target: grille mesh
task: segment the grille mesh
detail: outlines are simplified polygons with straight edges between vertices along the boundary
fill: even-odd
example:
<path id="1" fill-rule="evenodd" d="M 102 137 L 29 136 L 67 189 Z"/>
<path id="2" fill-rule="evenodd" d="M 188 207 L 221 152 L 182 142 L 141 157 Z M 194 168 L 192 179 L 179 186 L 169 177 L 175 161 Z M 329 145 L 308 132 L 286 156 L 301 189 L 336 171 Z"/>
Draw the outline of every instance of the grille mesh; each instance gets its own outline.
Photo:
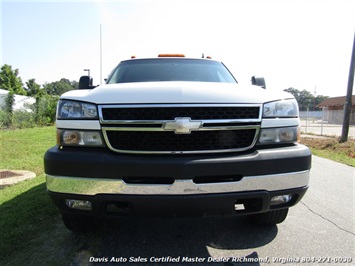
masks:
<path id="1" fill-rule="evenodd" d="M 119 150 L 140 151 L 156 151 L 160 152 L 179 151 L 208 151 L 230 149 L 236 149 L 248 147 L 252 144 L 256 133 L 256 129 L 247 129 L 245 130 L 234 130 L 212 131 L 194 131 L 189 134 L 176 134 L 173 132 L 168 131 L 164 132 L 160 131 L 107 131 L 107 137 L 112 147 Z"/>
<path id="2" fill-rule="evenodd" d="M 102 107 L 102 115 L 104 120 L 173 120 L 177 117 L 189 117 L 193 120 L 218 119 L 255 119 L 259 118 L 259 107 L 187 107 L 181 108 L 181 107 L 135 108 L 116 108 Z"/>

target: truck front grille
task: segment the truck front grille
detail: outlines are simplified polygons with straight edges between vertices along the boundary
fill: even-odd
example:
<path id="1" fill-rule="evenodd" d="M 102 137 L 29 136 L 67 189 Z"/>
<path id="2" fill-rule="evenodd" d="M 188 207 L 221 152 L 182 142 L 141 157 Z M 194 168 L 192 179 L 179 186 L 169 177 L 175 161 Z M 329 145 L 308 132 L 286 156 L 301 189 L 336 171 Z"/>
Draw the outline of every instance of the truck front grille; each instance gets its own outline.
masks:
<path id="1" fill-rule="evenodd" d="M 155 120 L 173 120 L 177 117 L 189 117 L 193 120 L 220 119 L 257 119 L 259 116 L 259 107 L 255 106 L 246 106 L 238 107 L 226 106 L 228 107 L 219 106 L 217 107 L 170 107 L 148 108 L 120 108 L 114 107 L 112 108 L 108 107 L 102 108 L 102 114 L 103 120 Z"/>
<path id="2" fill-rule="evenodd" d="M 236 130 L 214 131 L 194 131 L 189 134 L 175 134 L 174 132 L 152 131 L 107 131 L 107 137 L 112 147 L 117 150 L 128 151 L 135 151 L 140 152 L 145 151 L 168 152 L 174 151 L 176 153 L 184 151 L 206 151 L 223 150 L 238 149 L 248 147 L 253 143 L 255 137 L 256 129 L 249 129 L 247 130 Z"/>
<path id="3" fill-rule="evenodd" d="M 99 106 L 100 121 L 101 121 L 103 133 L 106 143 L 110 149 L 117 152 L 127 153 L 170 154 L 193 153 L 233 152 L 246 150 L 253 147 L 257 138 L 261 122 L 261 105 L 250 104 L 238 105 L 189 105 L 171 105 L 139 106 L 127 105 L 123 106 L 117 105 L 104 106 Z"/>

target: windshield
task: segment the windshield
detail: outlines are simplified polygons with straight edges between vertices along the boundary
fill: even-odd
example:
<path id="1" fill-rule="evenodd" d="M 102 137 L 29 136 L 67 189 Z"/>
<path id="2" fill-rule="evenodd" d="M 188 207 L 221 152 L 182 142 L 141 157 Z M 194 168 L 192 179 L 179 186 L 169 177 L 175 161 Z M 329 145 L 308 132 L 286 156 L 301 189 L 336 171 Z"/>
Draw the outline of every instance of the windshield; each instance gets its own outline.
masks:
<path id="1" fill-rule="evenodd" d="M 236 83 L 236 81 L 229 71 L 221 62 L 197 59 L 166 59 L 161 58 L 159 59 L 138 59 L 121 62 L 112 73 L 109 78 L 107 83 L 110 84 L 116 83 L 139 82 L 170 81 L 185 81 L 208 82 L 215 82 Z"/>

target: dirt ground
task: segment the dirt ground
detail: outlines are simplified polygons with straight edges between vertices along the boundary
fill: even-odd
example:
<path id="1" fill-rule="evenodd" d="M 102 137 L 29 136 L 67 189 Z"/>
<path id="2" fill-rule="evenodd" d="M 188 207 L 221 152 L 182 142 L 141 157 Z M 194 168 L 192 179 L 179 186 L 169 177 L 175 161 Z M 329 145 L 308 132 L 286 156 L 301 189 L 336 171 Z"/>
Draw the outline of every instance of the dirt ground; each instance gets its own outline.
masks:
<path id="1" fill-rule="evenodd" d="M 339 138 L 321 137 L 305 135 L 301 137 L 301 142 L 309 147 L 314 148 L 320 150 L 329 151 L 338 153 L 342 153 L 349 157 L 350 158 L 355 158 L 355 139 L 350 139 L 346 142 L 342 143 L 339 143 Z"/>

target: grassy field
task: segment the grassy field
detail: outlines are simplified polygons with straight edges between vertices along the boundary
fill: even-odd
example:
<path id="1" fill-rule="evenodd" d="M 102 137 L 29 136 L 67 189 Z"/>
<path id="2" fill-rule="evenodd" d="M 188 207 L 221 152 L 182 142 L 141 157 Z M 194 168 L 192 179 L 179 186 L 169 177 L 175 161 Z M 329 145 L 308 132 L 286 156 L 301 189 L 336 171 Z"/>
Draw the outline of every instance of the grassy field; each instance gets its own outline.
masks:
<path id="1" fill-rule="evenodd" d="M 311 149 L 313 154 L 322 157 L 326 158 L 342 163 L 352 166 L 355 166 L 355 140 L 351 139 L 343 143 L 339 143 L 338 139 L 329 137 L 329 138 L 313 136 L 307 137 L 302 137 L 300 142 L 306 145 Z"/>
<path id="2" fill-rule="evenodd" d="M 66 229 L 62 223 L 59 212 L 46 194 L 44 169 L 43 168 L 43 156 L 46 150 L 55 144 L 55 127 L 44 127 L 36 128 L 6 131 L 0 131 L 0 148 L 1 152 L 0 169 L 27 170 L 35 172 L 38 177 L 0 190 L 0 212 L 1 216 L 0 223 L 0 265 L 85 265 L 79 263 L 83 247 L 92 254 L 96 254 L 97 248 L 96 243 L 100 243 L 100 232 L 83 235 L 74 234 Z M 315 154 L 355 166 L 354 152 L 355 142 L 337 144 L 336 140 L 328 140 L 309 138 L 301 141 L 310 146 Z"/>
<path id="3" fill-rule="evenodd" d="M 0 130 L 0 148 L 1 152 L 0 169 L 23 170 L 28 170 L 36 173 L 37 177 L 0 190 L 0 212 L 1 216 L 0 223 L 0 265 L 70 265 L 75 258 L 82 243 L 95 236 L 92 233 L 85 236 L 76 235 L 67 230 L 63 225 L 58 211 L 46 193 L 44 169 L 43 168 L 43 156 L 46 150 L 55 144 L 55 127 L 44 127 L 42 128 L 36 128 L 6 131 Z"/>
<path id="4" fill-rule="evenodd" d="M 0 169 L 5 169 L 28 170 L 34 172 L 38 175 L 43 174 L 43 155 L 48 148 L 55 145 L 56 140 L 55 127 L 40 127 L 36 128 L 15 130 L 0 130 L 0 142 L 1 154 Z"/>

